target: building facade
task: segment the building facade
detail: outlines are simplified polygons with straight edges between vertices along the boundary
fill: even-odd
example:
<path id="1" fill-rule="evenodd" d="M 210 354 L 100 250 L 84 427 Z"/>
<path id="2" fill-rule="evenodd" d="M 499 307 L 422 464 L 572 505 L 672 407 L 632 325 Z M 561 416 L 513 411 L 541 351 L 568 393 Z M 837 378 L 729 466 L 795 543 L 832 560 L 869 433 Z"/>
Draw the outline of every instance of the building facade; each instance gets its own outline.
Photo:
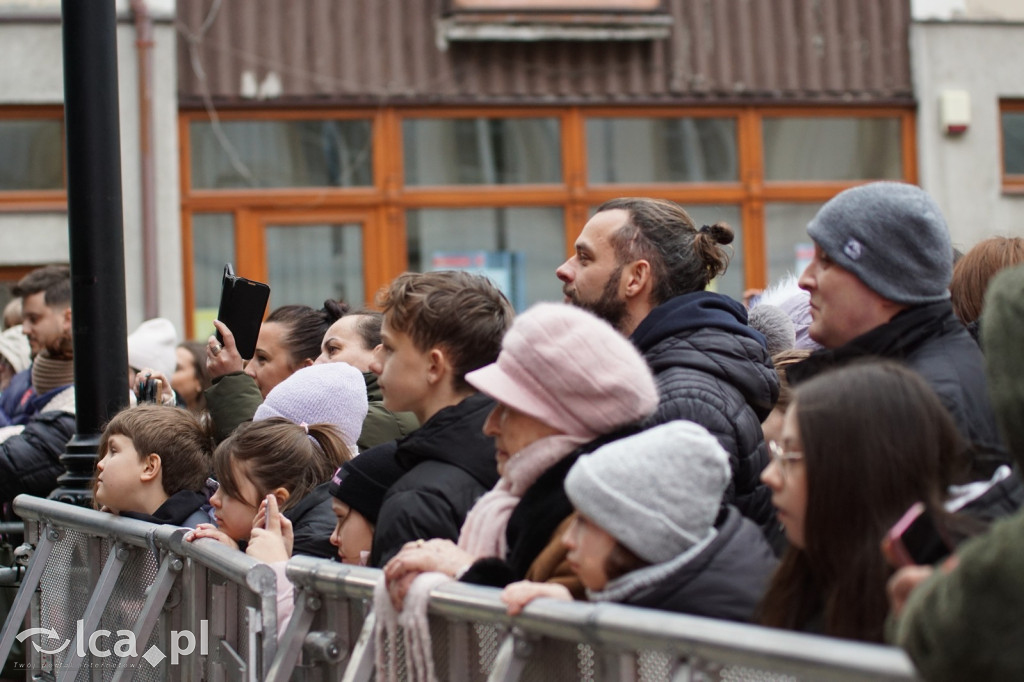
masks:
<path id="1" fill-rule="evenodd" d="M 596 205 L 619 195 L 651 195 L 677 200 L 701 223 L 727 221 L 737 233 L 731 267 L 714 287 L 735 296 L 800 269 L 809 252 L 804 226 L 820 205 L 843 188 L 876 178 L 920 182 L 949 210 L 955 241 L 966 246 L 1011 220 L 1018 208 L 1012 173 L 977 171 L 992 159 L 958 169 L 949 164 L 967 143 L 985 145 L 979 119 L 956 138 L 940 133 L 933 102 L 944 85 L 934 72 L 954 73 L 955 57 L 942 51 L 942 30 L 955 30 L 956 6 L 937 21 L 910 0 L 604 0 L 600 2 L 519 0 L 222 0 L 178 0 L 175 6 L 146 3 L 153 18 L 155 192 L 141 186 L 138 31 L 130 3 L 123 1 L 119 37 L 129 328 L 149 315 L 148 268 L 158 268 L 158 311 L 190 336 L 204 338 L 216 311 L 222 266 L 231 261 L 237 273 L 272 284 L 271 306 L 343 298 L 360 306 L 400 271 L 469 267 L 492 275 L 519 307 L 561 297 L 554 273 Z M 19 68 L 0 67 L 0 139 L 23 139 L 19 126 L 61 127 L 60 38 L 56 0 L 23 0 L 0 14 L 0 52 Z M 0 275 L 9 278 L 33 264 L 61 259 L 67 245 L 62 177 L 52 162 L 60 150 L 51 140 L 0 165 Z M 144 256 L 143 204 L 155 195 L 158 260 Z M 1005 83 L 992 89 L 998 111 L 1015 112 L 1019 95 L 1007 57 Z M 974 192 L 983 192 L 990 225 L 966 221 Z M 27 173 L 42 155 L 52 166 Z M 996 43 L 986 59 L 1000 61 Z"/>

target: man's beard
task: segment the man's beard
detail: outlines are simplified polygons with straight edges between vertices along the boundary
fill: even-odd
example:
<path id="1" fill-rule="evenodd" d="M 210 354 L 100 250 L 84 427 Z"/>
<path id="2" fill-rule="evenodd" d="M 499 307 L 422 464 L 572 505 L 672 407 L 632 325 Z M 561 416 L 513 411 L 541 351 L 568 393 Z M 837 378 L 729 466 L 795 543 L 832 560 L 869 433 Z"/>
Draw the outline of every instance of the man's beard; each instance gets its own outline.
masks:
<path id="1" fill-rule="evenodd" d="M 570 298 L 572 304 L 593 313 L 598 317 L 606 321 L 619 332 L 623 332 L 623 323 L 627 316 L 627 309 L 626 302 L 618 296 L 619 282 L 623 268 L 620 264 L 613 272 L 608 279 L 597 301 L 584 301 L 580 298 L 577 290 L 563 287 L 563 293 Z"/>
<path id="2" fill-rule="evenodd" d="M 73 340 L 71 334 L 63 335 L 62 333 L 61 337 L 47 345 L 41 350 L 45 350 L 47 356 L 52 359 L 63 360 L 69 360 L 73 359 Z"/>

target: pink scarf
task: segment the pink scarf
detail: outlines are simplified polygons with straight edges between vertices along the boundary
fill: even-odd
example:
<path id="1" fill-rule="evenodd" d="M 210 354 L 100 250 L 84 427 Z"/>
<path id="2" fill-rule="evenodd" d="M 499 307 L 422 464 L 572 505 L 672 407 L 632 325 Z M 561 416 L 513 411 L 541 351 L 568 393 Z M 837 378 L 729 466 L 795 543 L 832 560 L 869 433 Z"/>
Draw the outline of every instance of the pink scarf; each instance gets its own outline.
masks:
<path id="1" fill-rule="evenodd" d="M 498 557 L 505 558 L 507 551 L 506 528 L 512 512 L 527 489 L 546 471 L 581 445 L 592 440 L 593 436 L 557 435 L 539 439 L 511 457 L 506 464 L 503 475 L 493 489 L 481 497 L 469 512 L 460 533 L 458 546 L 478 558 Z"/>

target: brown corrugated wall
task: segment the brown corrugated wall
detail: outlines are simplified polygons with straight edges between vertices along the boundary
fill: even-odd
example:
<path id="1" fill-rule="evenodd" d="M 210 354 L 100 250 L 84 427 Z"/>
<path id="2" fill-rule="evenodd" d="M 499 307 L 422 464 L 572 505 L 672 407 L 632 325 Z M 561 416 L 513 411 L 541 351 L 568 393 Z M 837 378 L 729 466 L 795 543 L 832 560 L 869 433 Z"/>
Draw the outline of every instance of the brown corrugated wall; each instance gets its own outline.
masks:
<path id="1" fill-rule="evenodd" d="M 272 72 L 281 80 L 280 104 L 411 103 L 463 104 L 650 103 L 829 102 L 833 103 L 912 101 L 908 48 L 910 0 L 666 0 L 673 22 L 668 39 L 626 42 L 464 42 L 438 48 L 437 25 L 445 6 L 442 0 L 178 0 L 180 98 L 184 106 L 199 104 L 207 93 L 219 104 L 253 101 L 242 97 L 243 72 L 262 84 Z"/>

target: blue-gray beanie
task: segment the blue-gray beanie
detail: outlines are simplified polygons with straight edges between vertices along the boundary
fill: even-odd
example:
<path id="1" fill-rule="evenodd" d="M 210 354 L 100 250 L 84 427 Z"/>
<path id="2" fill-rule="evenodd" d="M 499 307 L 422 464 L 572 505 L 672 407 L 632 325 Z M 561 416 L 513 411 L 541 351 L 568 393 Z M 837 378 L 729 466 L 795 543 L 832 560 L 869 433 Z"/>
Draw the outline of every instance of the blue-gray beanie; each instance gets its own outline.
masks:
<path id="1" fill-rule="evenodd" d="M 948 228 L 939 208 L 928 194 L 914 185 L 895 182 L 875 182 L 843 191 L 824 205 L 808 225 L 808 234 L 834 262 L 852 273 L 874 292 L 891 302 L 912 305 L 936 302 L 951 297 L 948 289 L 952 275 L 953 253 Z"/>

